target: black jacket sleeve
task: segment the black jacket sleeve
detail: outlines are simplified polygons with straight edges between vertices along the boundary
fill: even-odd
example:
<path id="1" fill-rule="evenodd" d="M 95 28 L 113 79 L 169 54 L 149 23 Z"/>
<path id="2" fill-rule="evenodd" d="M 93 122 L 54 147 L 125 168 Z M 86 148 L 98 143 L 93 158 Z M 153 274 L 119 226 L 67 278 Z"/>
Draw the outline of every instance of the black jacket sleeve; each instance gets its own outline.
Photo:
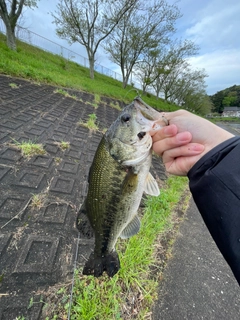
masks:
<path id="1" fill-rule="evenodd" d="M 240 137 L 234 137 L 224 142 L 213 149 L 199 160 L 188 173 L 189 182 L 189 186 L 196 204 L 202 216 L 205 223 L 222 254 L 230 266 L 239 284 L 240 284 Z"/>

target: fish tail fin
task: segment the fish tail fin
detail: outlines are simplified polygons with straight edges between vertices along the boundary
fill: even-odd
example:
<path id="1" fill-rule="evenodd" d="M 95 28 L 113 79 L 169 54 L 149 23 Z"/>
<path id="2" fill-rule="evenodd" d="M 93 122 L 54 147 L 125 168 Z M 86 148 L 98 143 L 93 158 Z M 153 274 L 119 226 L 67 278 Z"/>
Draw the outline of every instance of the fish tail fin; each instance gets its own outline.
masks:
<path id="1" fill-rule="evenodd" d="M 102 275 L 105 270 L 106 272 L 109 277 L 113 277 L 118 271 L 120 268 L 120 263 L 118 255 L 116 251 L 113 251 L 101 257 L 95 257 L 94 252 L 92 252 L 90 256 L 83 269 L 83 274 L 86 275 L 93 275 L 96 277 L 98 277 Z"/>

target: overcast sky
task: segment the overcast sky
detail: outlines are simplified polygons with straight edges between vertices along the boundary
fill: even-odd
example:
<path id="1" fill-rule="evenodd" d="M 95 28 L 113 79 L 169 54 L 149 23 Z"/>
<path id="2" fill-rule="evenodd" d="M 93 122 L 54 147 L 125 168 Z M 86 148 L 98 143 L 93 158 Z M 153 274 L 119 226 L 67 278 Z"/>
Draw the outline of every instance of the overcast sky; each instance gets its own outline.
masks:
<path id="1" fill-rule="evenodd" d="M 235 84 L 240 85 L 240 0 L 180 0 L 177 4 L 183 15 L 177 22 L 177 36 L 180 38 L 193 40 L 200 48 L 199 54 L 191 58 L 190 61 L 194 69 L 200 69 L 204 68 L 209 76 L 206 80 L 208 94 L 213 94 L 220 90 L 224 89 Z M 38 3 L 38 9 L 32 10 L 27 10 L 25 13 L 24 26 L 30 30 L 53 41 L 63 45 L 69 47 L 68 43 L 57 37 L 55 33 L 55 25 L 52 23 L 53 19 L 49 13 L 54 11 L 58 2 L 57 0 L 40 0 Z M 119 70 L 118 67 L 113 65 L 107 58 L 103 51 L 98 53 L 96 62 L 114 70 Z M 78 44 L 74 44 L 70 48 L 75 52 L 87 57 L 85 49 Z M 175 0 L 169 0 L 171 4 Z"/>

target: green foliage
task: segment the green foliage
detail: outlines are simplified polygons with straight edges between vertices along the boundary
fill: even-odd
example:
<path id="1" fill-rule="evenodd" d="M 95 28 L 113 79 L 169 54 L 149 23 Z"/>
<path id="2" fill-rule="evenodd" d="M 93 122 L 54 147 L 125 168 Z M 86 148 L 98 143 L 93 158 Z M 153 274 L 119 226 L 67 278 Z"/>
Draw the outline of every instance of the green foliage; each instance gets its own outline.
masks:
<path id="1" fill-rule="evenodd" d="M 214 106 L 212 111 L 215 112 L 221 113 L 223 110 L 225 106 L 235 106 L 240 107 L 240 85 L 234 85 L 234 86 L 227 88 L 223 90 L 219 91 L 215 94 L 211 96 L 210 97 Z"/>
<path id="2" fill-rule="evenodd" d="M 227 97 L 226 95 L 222 101 L 223 106 L 236 106 L 237 98 L 237 96 L 230 96 L 228 95 Z"/>

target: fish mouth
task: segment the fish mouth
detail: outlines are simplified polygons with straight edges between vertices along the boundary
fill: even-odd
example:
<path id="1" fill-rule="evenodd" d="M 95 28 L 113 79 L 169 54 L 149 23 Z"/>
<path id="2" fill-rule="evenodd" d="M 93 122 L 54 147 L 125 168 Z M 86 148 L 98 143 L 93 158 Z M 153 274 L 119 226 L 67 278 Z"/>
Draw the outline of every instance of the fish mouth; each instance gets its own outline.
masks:
<path id="1" fill-rule="evenodd" d="M 136 119 L 136 120 L 141 126 L 142 132 L 148 132 L 153 130 L 156 131 L 161 129 L 162 127 L 161 125 L 156 122 L 159 120 L 150 120 L 144 117 L 144 116 L 141 111 L 137 108 Z"/>

